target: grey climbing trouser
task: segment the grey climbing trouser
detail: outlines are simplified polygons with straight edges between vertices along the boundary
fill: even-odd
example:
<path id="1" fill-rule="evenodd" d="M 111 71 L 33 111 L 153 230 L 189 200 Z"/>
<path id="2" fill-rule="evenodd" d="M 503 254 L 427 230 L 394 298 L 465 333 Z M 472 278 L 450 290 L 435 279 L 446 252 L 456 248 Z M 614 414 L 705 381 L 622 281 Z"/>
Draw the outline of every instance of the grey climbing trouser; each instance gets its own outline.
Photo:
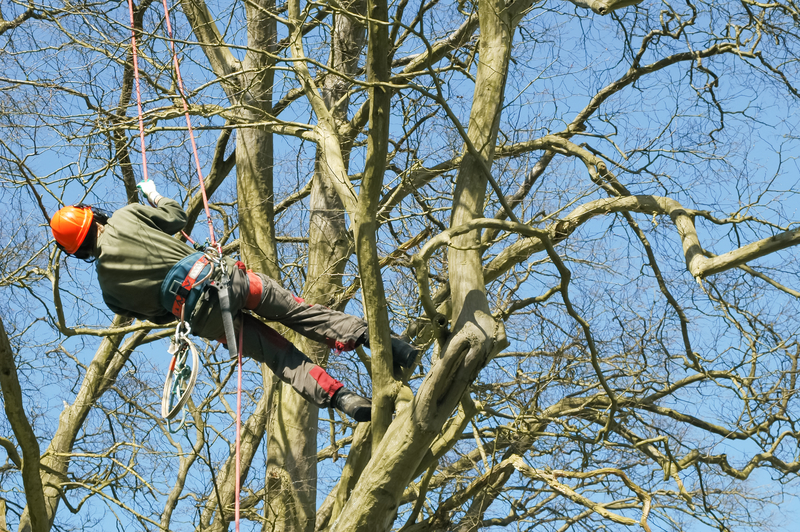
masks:
<path id="1" fill-rule="evenodd" d="M 244 326 L 241 334 L 243 355 L 264 363 L 283 381 L 289 384 L 305 398 L 318 406 L 327 407 L 332 396 L 342 385 L 276 331 L 255 318 L 239 311 L 248 309 L 268 320 L 280 323 L 313 340 L 322 342 L 337 350 L 352 350 L 367 327 L 365 320 L 317 305 L 309 305 L 266 275 L 246 271 L 231 260 L 227 263 L 230 280 L 228 293 L 236 330 Z M 210 340 L 224 340 L 224 331 L 218 295 L 212 287 L 207 287 L 198 303 L 191 318 L 192 333 Z"/>

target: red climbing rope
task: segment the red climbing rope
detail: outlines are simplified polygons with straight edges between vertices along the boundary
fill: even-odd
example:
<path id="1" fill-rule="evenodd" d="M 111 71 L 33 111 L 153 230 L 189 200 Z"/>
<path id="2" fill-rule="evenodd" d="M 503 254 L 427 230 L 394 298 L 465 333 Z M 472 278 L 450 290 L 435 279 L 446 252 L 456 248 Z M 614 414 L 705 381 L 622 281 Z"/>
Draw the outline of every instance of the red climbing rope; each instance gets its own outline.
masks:
<path id="1" fill-rule="evenodd" d="M 189 113 L 189 109 L 185 94 L 185 89 L 180 71 L 178 58 L 176 53 L 168 6 L 166 0 L 162 0 L 165 15 L 165 19 L 176 75 L 177 82 L 186 120 L 188 132 L 193 150 L 194 158 L 202 195 L 210 236 L 210 241 L 212 245 L 217 247 L 221 255 L 221 250 L 215 240 L 214 232 L 209 208 L 207 195 L 198 152 Z"/>
<path id="2" fill-rule="evenodd" d="M 235 502 L 235 531 L 239 532 L 240 512 L 240 492 L 241 488 L 240 483 L 241 473 L 240 469 L 241 425 L 241 406 L 242 384 L 242 357 L 243 335 L 244 326 L 242 325 L 239 332 L 238 355 L 237 399 L 236 424 L 236 446 L 235 475 L 236 479 Z"/>
<path id="3" fill-rule="evenodd" d="M 183 81 L 180 73 L 179 62 L 175 48 L 167 0 L 162 0 L 169 39 L 179 92 L 181 99 L 185 116 L 201 190 L 209 231 L 211 244 L 216 247 L 221 256 L 221 246 L 216 242 L 210 212 L 198 151 L 192 126 Z M 239 328 L 238 371 L 236 431 L 235 470 L 235 531 L 239 532 L 240 526 L 240 484 L 241 416 L 242 368 L 242 341 L 243 327 Z M 133 0 L 128 0 L 131 26 L 133 65 L 136 89 L 140 140 L 141 145 L 143 177 L 146 182 L 148 180 L 142 107 L 139 77 L 138 56 L 136 43 Z"/>
<path id="4" fill-rule="evenodd" d="M 146 182 L 148 179 L 144 130 L 140 86 L 138 63 L 138 56 L 135 33 L 134 13 L 132 0 L 128 0 L 130 17 L 133 67 L 134 73 L 138 112 L 138 118 L 140 142 L 141 146 L 143 177 Z"/>

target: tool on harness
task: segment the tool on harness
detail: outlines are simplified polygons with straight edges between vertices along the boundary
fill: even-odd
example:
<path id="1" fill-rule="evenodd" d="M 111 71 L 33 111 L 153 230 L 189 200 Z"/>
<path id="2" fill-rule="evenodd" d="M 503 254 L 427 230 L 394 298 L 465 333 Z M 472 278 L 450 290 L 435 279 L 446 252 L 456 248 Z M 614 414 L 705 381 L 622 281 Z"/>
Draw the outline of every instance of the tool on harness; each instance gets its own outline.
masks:
<path id="1" fill-rule="evenodd" d="M 199 371 L 199 358 L 197 349 L 189 338 L 190 328 L 189 324 L 182 321 L 176 326 L 175 334 L 170 341 L 169 353 L 173 355 L 167 375 L 162 395 L 161 414 L 167 421 L 170 432 L 175 433 L 184 426 L 186 414 L 184 408 L 190 397 L 196 382 Z M 179 412 L 183 412 L 178 428 L 172 429 L 171 420 L 176 417 Z M 191 365 L 187 364 L 188 358 L 191 353 Z"/>
<path id="2" fill-rule="evenodd" d="M 229 294 L 230 279 L 225 261 L 220 259 L 219 263 L 221 274 L 219 281 L 212 281 L 211 286 L 216 288 L 221 312 L 228 350 L 232 357 L 237 360 L 238 370 L 237 382 L 236 433 L 235 489 L 234 519 L 236 523 L 235 532 L 239 532 L 241 466 L 240 462 L 241 450 L 241 412 L 242 368 L 242 352 L 237 347 L 237 339 L 234 327 Z M 240 328 L 240 347 L 243 329 L 243 324 Z"/>
<path id="3" fill-rule="evenodd" d="M 233 358 L 238 358 L 238 353 L 236 336 L 231 309 L 229 291 L 230 279 L 225 261 L 220 261 L 221 276 L 218 282 L 213 280 L 211 284 L 217 291 L 228 350 Z"/>

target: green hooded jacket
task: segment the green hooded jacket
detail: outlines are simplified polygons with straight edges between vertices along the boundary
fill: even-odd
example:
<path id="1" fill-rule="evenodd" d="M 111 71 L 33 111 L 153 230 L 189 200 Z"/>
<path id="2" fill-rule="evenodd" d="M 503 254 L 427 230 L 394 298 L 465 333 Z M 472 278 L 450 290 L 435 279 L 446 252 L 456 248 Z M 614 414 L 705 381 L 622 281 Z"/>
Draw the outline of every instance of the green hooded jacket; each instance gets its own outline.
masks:
<path id="1" fill-rule="evenodd" d="M 164 324 L 175 320 L 174 316 L 160 305 L 159 292 L 163 280 L 174 264 L 195 250 L 172 236 L 184 228 L 188 217 L 176 200 L 162 197 L 156 207 L 132 204 L 115 211 L 99 236 L 97 242 L 96 272 L 105 303 L 114 312 L 123 316 L 145 319 L 158 324 Z"/>

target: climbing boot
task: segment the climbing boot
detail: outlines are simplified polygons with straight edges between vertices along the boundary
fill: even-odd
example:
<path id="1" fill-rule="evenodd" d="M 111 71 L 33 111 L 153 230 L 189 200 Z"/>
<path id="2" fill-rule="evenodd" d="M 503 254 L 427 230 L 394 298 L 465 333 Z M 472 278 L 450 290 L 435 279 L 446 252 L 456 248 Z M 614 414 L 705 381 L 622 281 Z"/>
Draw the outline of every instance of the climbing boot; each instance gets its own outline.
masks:
<path id="1" fill-rule="evenodd" d="M 419 350 L 415 347 L 398 337 L 392 336 L 391 339 L 391 343 L 393 359 L 393 363 L 395 367 L 395 372 L 397 372 L 397 366 L 405 369 L 413 367 L 416 361 Z"/>
<path id="2" fill-rule="evenodd" d="M 414 366 L 419 352 L 417 348 L 397 336 L 391 335 L 391 343 L 394 375 L 399 378 L 403 370 Z M 369 342 L 369 331 L 367 328 L 359 339 L 359 344 L 371 349 Z"/>
<path id="3" fill-rule="evenodd" d="M 357 422 L 367 422 L 371 420 L 371 402 L 367 399 L 343 387 L 336 392 L 331 399 L 331 406 L 352 418 Z"/>

